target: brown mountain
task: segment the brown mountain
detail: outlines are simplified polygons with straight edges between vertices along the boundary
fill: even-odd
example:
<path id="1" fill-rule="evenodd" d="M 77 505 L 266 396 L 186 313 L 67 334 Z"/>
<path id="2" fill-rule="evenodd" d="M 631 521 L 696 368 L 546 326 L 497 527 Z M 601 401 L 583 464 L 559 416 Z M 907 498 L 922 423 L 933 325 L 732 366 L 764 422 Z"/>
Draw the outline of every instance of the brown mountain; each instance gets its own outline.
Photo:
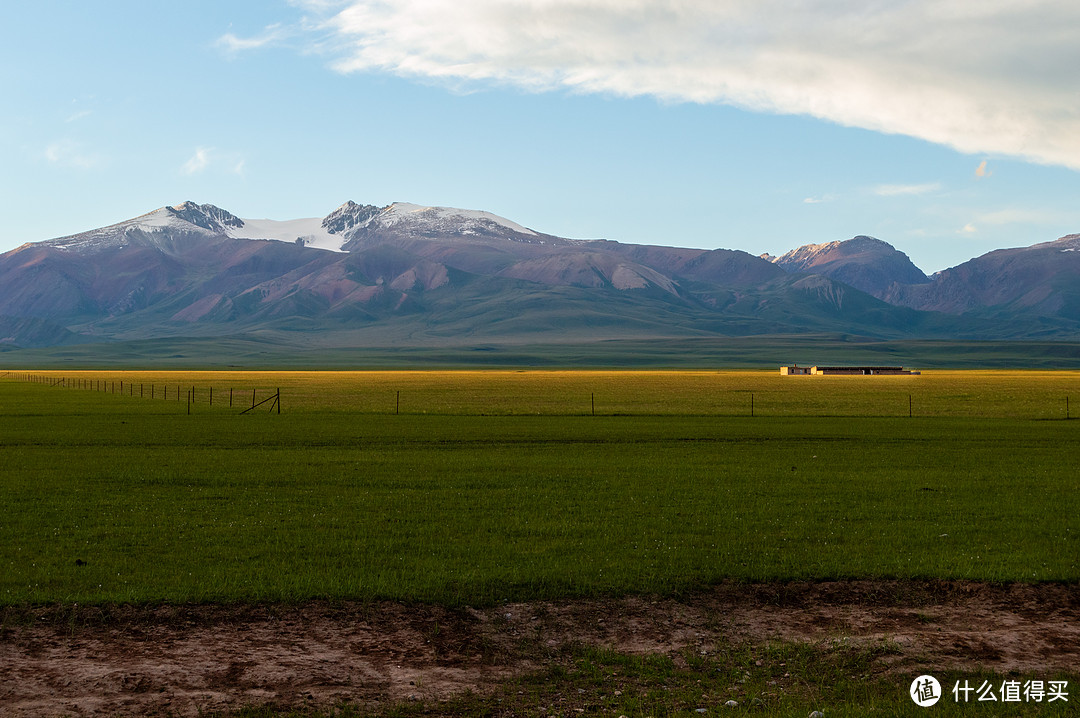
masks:
<path id="1" fill-rule="evenodd" d="M 850 240 L 806 245 L 790 251 L 779 257 L 765 257 L 786 271 L 819 274 L 845 283 L 879 298 L 885 298 L 893 284 L 917 285 L 930 282 L 929 278 L 911 262 L 907 255 L 882 240 L 866 236 L 857 236 Z"/>
<path id="2" fill-rule="evenodd" d="M 1035 316 L 1080 321 L 1080 235 L 1069 235 L 1060 239 L 1027 247 L 996 250 L 934 275 L 933 280 L 926 284 L 893 286 L 882 296 L 886 301 L 901 306 L 954 314 L 991 313 L 998 316 Z"/>
<path id="3" fill-rule="evenodd" d="M 245 335 L 266 338 L 307 332 L 314 342 L 417 346 L 484 339 L 544 341 L 826 332 L 885 337 L 976 335 L 984 330 L 1015 337 L 1027 330 L 1005 322 L 979 323 L 887 304 L 856 288 L 863 278 L 879 275 L 899 253 L 880 241 L 862 237 L 816 254 L 818 261 L 802 265 L 815 274 L 788 274 L 781 266 L 737 250 L 631 245 L 605 240 L 574 240 L 544 234 L 486 212 L 396 203 L 386 207 L 346 203 L 326 217 L 283 221 L 241 219 L 218 207 L 187 202 L 96 230 L 23 246 L 0 256 L 0 316 L 9 318 L 8 346 L 73 341 Z"/>

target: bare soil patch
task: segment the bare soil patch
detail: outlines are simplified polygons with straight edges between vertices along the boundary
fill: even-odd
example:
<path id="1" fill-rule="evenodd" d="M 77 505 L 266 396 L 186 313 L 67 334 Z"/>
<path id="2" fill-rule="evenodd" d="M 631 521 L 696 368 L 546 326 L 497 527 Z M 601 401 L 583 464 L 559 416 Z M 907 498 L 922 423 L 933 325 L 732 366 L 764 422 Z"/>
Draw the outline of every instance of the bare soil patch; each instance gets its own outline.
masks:
<path id="1" fill-rule="evenodd" d="M 982 668 L 1043 674 L 1080 667 L 1080 585 L 993 585 L 966 582 L 848 581 L 774 584 L 725 584 L 680 598 L 639 597 L 515 603 L 480 609 L 420 605 L 311 602 L 302 605 L 8 608 L 0 614 L 0 715 L 21 717 L 151 715 L 186 716 L 249 705 L 270 704 L 285 707 L 388 703 L 413 699 L 439 701 L 467 691 L 484 693 L 510 677 L 542 669 L 551 656 L 569 645 L 590 644 L 628 653 L 659 653 L 675 656 L 727 645 L 787 641 L 829 646 L 891 642 L 885 670 L 898 672 Z"/>

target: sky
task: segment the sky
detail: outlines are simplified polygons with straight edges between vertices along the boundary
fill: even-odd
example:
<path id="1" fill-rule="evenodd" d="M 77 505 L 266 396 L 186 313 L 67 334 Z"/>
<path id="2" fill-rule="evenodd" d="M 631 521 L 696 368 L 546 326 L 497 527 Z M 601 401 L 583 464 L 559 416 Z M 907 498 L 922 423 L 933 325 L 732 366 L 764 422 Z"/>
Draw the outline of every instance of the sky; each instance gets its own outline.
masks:
<path id="1" fill-rule="evenodd" d="M 397 201 L 491 211 L 538 231 L 566 237 L 779 254 L 798 246 L 868 235 L 890 242 L 929 274 L 1001 247 L 1026 246 L 1080 231 L 1080 2 L 1061 0 L 220 0 L 161 3 L 143 0 L 6 2 L 0 26 L 0 250 L 110 224 L 187 200 L 217 205 L 241 217 L 279 219 L 325 216 L 347 200 L 382 206 Z"/>

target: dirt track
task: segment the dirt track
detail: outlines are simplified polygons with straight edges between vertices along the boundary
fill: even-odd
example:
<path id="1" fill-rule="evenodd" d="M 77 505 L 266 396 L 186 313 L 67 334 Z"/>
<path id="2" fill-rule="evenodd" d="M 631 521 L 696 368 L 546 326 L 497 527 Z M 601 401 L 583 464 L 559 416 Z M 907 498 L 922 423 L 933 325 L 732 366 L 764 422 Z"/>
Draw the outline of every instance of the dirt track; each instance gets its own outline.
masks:
<path id="1" fill-rule="evenodd" d="M 0 629 L 0 716 L 38 717 L 168 713 L 181 716 L 249 704 L 320 705 L 445 698 L 468 689 L 483 692 L 508 676 L 540 668 L 546 648 L 586 642 L 628 652 L 676 653 L 723 644 L 781 639 L 826 645 L 835 640 L 872 643 L 888 640 L 900 649 L 887 659 L 895 672 L 978 667 L 1046 673 L 1080 667 L 1080 586 L 998 586 L 958 582 L 842 582 L 751 585 L 727 584 L 680 600 L 640 598 L 511 604 L 480 610 L 382 604 L 310 603 L 298 606 L 200 606 L 8 609 Z"/>

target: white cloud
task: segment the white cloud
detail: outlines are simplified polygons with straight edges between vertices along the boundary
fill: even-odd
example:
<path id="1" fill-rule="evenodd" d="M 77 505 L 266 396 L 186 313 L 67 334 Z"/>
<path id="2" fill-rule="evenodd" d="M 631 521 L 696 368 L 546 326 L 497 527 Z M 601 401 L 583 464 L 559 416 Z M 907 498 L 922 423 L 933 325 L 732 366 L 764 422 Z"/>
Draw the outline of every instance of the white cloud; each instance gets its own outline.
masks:
<path id="1" fill-rule="evenodd" d="M 981 224 L 999 225 L 1016 224 L 1046 224 L 1064 221 L 1069 221 L 1060 212 L 1017 208 L 1007 208 L 979 214 L 976 220 Z"/>
<path id="2" fill-rule="evenodd" d="M 91 169 L 100 165 L 103 160 L 100 155 L 86 150 L 82 144 L 68 139 L 63 139 L 52 142 L 45 148 L 44 155 L 47 161 L 55 165 L 80 169 Z"/>
<path id="3" fill-rule="evenodd" d="M 453 82 L 502 83 L 535 91 L 566 90 L 732 105 L 757 111 L 809 115 L 844 125 L 916 137 L 969 153 L 995 153 L 1080 169 L 1080 43 L 1076 42 L 1080 5 L 1073 0 L 911 0 L 903 2 L 852 0 L 573 0 L 353 0 L 345 4 L 324 0 L 291 0 L 321 18 L 338 45 L 335 68 L 343 72 L 381 72 Z M 243 49 L 262 39 L 227 38 L 226 46 Z"/>
<path id="4" fill-rule="evenodd" d="M 219 38 L 216 45 L 228 54 L 233 55 L 243 51 L 258 49 L 276 44 L 288 36 L 288 32 L 281 24 L 275 24 L 266 27 L 260 35 L 244 38 L 231 33 L 227 33 Z"/>
<path id="5" fill-rule="evenodd" d="M 979 233 L 980 228 L 1020 224 L 1042 226 L 1051 225 L 1070 224 L 1075 222 L 1075 217 L 1063 212 L 1052 210 L 1018 208 L 1014 207 L 975 213 L 974 218 L 958 231 L 959 234 L 971 235 Z"/>
<path id="6" fill-rule="evenodd" d="M 350 0 L 285 0 L 289 5 L 322 12 L 339 9 L 351 5 Z"/>
<path id="7" fill-rule="evenodd" d="M 875 194 L 883 197 L 912 195 L 921 195 L 937 191 L 943 188 L 940 182 L 936 182 L 931 183 L 899 185 L 895 184 L 889 184 L 879 185 L 870 190 Z"/>
<path id="8" fill-rule="evenodd" d="M 211 147 L 198 147 L 193 154 L 181 167 L 181 172 L 186 175 L 194 175 L 199 174 L 211 168 L 241 176 L 245 175 L 246 159 L 240 154 L 236 152 L 223 152 Z"/>
<path id="9" fill-rule="evenodd" d="M 199 147 L 191 158 L 182 166 L 181 170 L 184 174 L 191 175 L 200 173 L 206 169 L 210 163 L 210 155 L 211 151 L 209 148 Z"/>

